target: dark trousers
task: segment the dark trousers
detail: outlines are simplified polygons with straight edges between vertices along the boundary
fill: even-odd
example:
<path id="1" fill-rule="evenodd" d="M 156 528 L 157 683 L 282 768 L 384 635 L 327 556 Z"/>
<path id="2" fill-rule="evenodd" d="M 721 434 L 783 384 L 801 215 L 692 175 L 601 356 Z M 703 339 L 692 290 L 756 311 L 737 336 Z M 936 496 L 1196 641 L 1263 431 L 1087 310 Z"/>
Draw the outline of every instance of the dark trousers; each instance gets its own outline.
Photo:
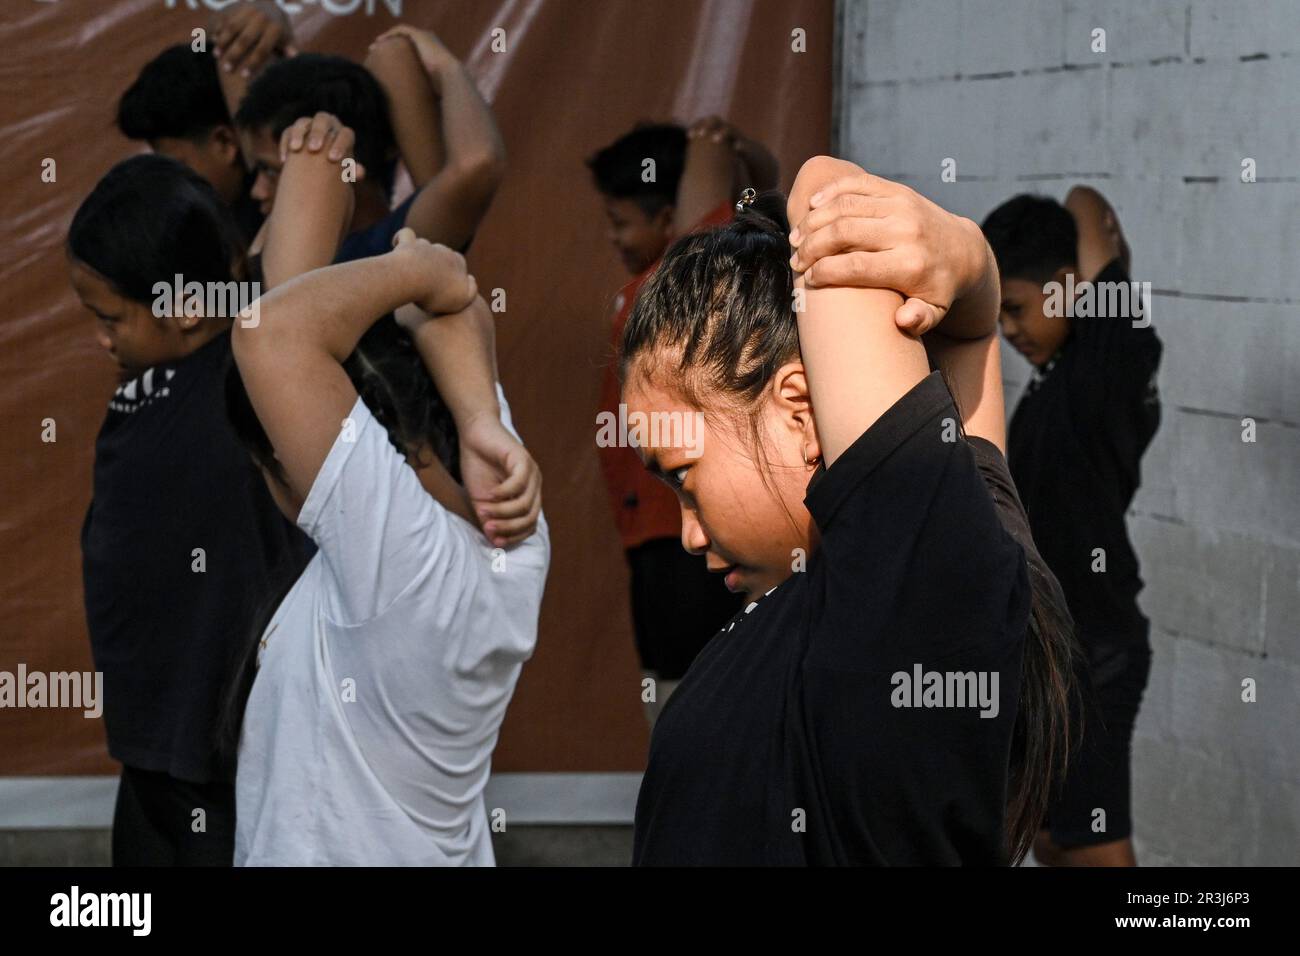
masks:
<path id="1" fill-rule="evenodd" d="M 167 774 L 124 766 L 120 780 L 112 830 L 112 858 L 114 866 L 231 866 L 233 861 L 235 826 L 234 784 L 218 782 L 198 784 L 178 779 Z"/>

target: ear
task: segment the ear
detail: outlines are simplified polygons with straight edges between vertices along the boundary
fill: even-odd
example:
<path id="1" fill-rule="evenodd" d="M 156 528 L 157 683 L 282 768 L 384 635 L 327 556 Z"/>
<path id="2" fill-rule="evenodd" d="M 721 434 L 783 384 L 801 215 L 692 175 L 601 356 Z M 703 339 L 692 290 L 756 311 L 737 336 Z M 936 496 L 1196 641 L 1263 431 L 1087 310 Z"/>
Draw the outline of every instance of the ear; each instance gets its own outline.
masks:
<path id="1" fill-rule="evenodd" d="M 771 398 L 776 407 L 781 424 L 789 430 L 794 441 L 798 442 L 805 459 L 810 462 L 822 456 L 805 368 L 800 360 L 784 364 L 775 374 L 770 384 Z"/>
<path id="2" fill-rule="evenodd" d="M 232 126 L 225 124 L 221 124 L 213 128 L 209 136 L 209 145 L 216 150 L 218 156 L 223 164 L 232 165 L 241 161 L 241 153 L 238 136 Z"/>

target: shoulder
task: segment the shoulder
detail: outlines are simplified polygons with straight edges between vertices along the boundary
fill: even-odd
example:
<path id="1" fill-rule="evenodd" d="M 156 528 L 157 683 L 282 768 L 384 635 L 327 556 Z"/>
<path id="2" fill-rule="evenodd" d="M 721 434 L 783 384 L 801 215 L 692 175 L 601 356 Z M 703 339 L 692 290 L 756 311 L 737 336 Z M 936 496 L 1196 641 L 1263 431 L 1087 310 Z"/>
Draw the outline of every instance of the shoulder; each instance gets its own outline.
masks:
<path id="1" fill-rule="evenodd" d="M 810 481 L 804 502 L 821 528 L 825 529 L 841 506 L 863 483 L 882 470 L 913 469 L 926 458 L 939 465 L 956 446 L 960 423 L 951 394 L 939 372 L 933 372 L 902 396 L 847 449 L 842 453 L 831 468 L 819 467 Z"/>

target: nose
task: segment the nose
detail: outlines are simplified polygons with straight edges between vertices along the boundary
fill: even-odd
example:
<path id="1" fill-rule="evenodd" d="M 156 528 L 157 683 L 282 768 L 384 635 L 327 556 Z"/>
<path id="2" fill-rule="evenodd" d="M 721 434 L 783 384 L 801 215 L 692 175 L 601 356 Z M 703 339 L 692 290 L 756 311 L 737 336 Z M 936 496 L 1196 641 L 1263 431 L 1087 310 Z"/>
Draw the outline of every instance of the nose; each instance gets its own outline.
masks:
<path id="1" fill-rule="evenodd" d="M 96 331 L 96 342 L 106 351 L 110 351 L 113 347 L 113 342 L 109 335 L 101 328 Z"/>
<path id="2" fill-rule="evenodd" d="M 703 554 L 708 548 L 710 543 L 709 538 L 702 527 L 694 510 L 682 507 L 682 526 L 681 539 L 683 547 L 687 552 L 693 555 Z"/>

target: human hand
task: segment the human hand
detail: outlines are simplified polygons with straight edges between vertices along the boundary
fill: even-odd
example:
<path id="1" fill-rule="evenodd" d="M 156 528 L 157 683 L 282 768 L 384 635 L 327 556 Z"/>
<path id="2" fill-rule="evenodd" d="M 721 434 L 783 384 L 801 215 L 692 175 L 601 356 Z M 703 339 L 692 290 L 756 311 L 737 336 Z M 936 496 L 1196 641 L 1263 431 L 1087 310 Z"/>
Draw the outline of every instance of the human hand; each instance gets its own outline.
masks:
<path id="1" fill-rule="evenodd" d="M 900 330 L 919 337 L 939 324 L 957 299 L 984 279 L 987 243 L 975 222 L 948 212 L 906 186 L 864 172 L 835 180 L 810 197 L 808 214 L 791 231 L 792 269 L 803 274 L 805 287 L 843 286 L 892 289 L 906 298 L 895 317 Z"/>

